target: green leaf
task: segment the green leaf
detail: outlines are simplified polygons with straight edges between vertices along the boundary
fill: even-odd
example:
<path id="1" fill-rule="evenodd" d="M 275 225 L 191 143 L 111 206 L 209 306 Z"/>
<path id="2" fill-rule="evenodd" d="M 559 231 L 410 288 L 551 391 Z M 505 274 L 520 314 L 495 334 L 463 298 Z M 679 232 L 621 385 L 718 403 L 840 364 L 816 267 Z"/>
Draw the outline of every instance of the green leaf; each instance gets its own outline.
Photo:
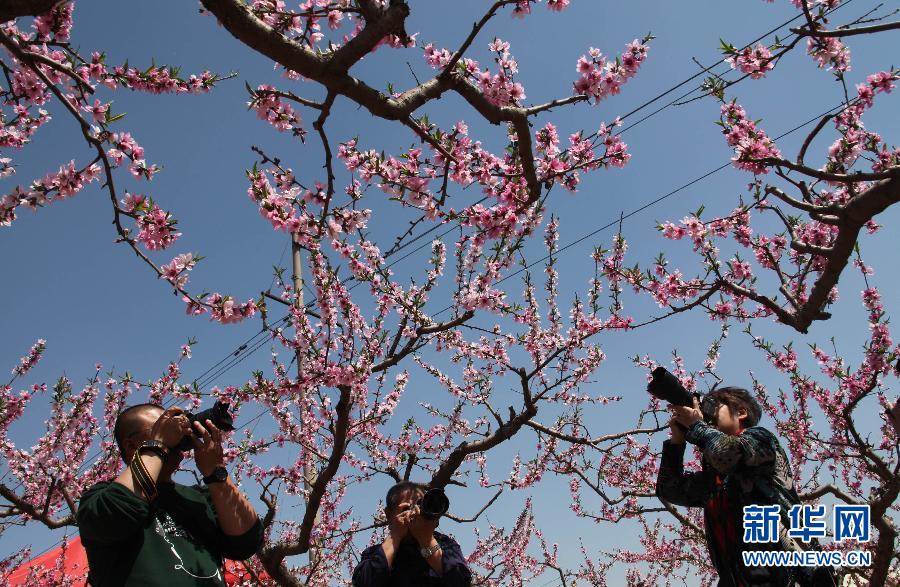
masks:
<path id="1" fill-rule="evenodd" d="M 720 50 L 725 54 L 732 55 L 737 53 L 737 49 L 731 44 L 720 38 Z"/>

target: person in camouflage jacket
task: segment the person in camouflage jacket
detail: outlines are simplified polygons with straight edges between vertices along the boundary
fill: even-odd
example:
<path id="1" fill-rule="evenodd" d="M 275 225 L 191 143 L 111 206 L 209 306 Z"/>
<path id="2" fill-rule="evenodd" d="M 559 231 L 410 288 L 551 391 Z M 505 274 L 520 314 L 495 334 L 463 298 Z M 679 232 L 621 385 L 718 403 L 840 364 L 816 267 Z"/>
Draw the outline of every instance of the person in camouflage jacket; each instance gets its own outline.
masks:
<path id="1" fill-rule="evenodd" d="M 789 461 L 777 438 L 767 429 L 757 425 L 761 416 L 761 408 L 746 390 L 732 386 L 711 391 L 708 400 L 715 406 L 705 422 L 698 400 L 693 407 L 671 406 L 674 416 L 670 424 L 673 436 L 664 442 L 656 489 L 659 498 L 677 505 L 704 508 L 705 533 L 712 564 L 719 574 L 719 587 L 789 587 L 800 586 L 829 587 L 836 584 L 829 568 L 757 566 L 744 566 L 741 552 L 748 550 L 807 550 L 816 543 L 806 545 L 788 536 L 787 530 L 791 527 L 788 513 L 792 506 L 800 503 L 793 481 Z M 771 543 L 744 543 L 743 508 L 748 505 L 776 505 L 780 506 L 779 540 Z M 698 472 L 683 472 L 685 441 L 695 444 L 702 452 L 702 470 Z"/>

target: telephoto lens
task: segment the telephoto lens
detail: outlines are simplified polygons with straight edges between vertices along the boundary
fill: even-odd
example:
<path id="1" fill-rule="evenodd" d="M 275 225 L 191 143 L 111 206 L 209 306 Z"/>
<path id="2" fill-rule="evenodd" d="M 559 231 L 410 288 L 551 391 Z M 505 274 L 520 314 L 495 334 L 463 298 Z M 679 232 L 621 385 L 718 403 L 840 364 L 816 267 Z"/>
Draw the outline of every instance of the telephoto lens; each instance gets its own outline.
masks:
<path id="1" fill-rule="evenodd" d="M 426 491 L 419 505 L 422 516 L 427 519 L 436 520 L 445 515 L 449 508 L 449 500 L 443 489 L 437 488 L 433 488 Z"/>
<path id="2" fill-rule="evenodd" d="M 228 405 L 217 400 L 213 407 L 195 414 L 183 413 L 190 421 L 192 426 L 194 422 L 199 422 L 205 426 L 206 420 L 209 420 L 220 430 L 229 432 L 235 430 L 232 416 L 228 410 Z M 192 433 L 184 436 L 175 449 L 182 451 L 187 451 L 193 448 L 191 437 L 196 435 L 192 428 Z"/>
<path id="3" fill-rule="evenodd" d="M 663 367 L 658 367 L 652 371 L 652 381 L 647 385 L 647 390 L 650 394 L 659 399 L 671 404 L 688 407 L 693 406 L 693 400 L 694 396 L 683 387 L 677 377 Z"/>

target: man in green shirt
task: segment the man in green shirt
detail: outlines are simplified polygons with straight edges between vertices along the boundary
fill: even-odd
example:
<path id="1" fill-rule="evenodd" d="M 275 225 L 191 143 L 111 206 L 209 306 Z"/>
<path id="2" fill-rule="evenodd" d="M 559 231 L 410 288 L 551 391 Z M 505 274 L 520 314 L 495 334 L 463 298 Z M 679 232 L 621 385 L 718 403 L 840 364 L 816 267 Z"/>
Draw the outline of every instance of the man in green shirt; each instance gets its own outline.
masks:
<path id="1" fill-rule="evenodd" d="M 151 404 L 140 404 L 126 409 L 117 417 L 115 437 L 127 466 L 112 482 L 101 482 L 86 490 L 80 500 L 77 519 L 82 541 L 88 555 L 90 584 L 97 586 L 173 586 L 224 585 L 223 558 L 239 560 L 251 557 L 263 543 L 263 527 L 253 507 L 228 476 L 224 468 L 221 433 L 210 420 L 191 423 L 179 408 L 164 409 Z M 192 431 L 194 459 L 207 487 L 197 488 L 173 483 L 171 478 L 184 456 L 177 446 Z"/>

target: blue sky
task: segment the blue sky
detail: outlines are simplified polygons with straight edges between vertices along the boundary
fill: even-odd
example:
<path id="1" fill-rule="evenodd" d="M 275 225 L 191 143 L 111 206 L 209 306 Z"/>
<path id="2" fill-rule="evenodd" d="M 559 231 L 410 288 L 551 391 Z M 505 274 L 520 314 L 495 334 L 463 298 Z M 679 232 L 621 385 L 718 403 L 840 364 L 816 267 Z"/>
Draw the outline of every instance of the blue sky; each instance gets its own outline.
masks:
<path id="1" fill-rule="evenodd" d="M 131 131 L 162 171 L 150 185 L 123 182 L 126 188 L 150 194 L 176 217 L 184 234 L 175 247 L 154 258 L 165 263 L 176 252 L 196 251 L 208 257 L 191 275 L 196 290 L 226 292 L 242 299 L 256 296 L 272 282 L 272 265 L 288 263 L 285 234 L 273 232 L 246 196 L 245 170 L 254 162 L 251 144 L 283 158 L 307 184 L 322 178 L 320 150 L 314 139 L 306 145 L 278 133 L 247 110 L 245 84 L 273 83 L 314 99 L 322 96 L 311 83 L 284 81 L 268 61 L 240 45 L 210 17 L 198 15 L 195 3 L 162 0 L 150 3 L 81 2 L 76 7 L 72 41 L 86 52 L 103 49 L 109 63 L 180 65 L 185 73 L 209 71 L 238 74 L 205 96 L 153 96 L 124 92 L 112 94 L 114 111 L 128 113 L 120 127 Z M 33 213 L 23 212 L 13 226 L 0 231 L 2 289 L 0 293 L 0 359 L 10 369 L 38 337 L 49 341 L 45 357 L 26 382 L 51 381 L 64 373 L 78 385 L 92 375 L 96 363 L 146 379 L 158 376 L 190 336 L 199 340 L 184 370 L 186 382 L 200 375 L 258 331 L 258 320 L 228 327 L 184 315 L 182 303 L 124 246 L 116 246 L 107 196 L 94 185 L 73 199 Z M 487 64 L 487 44 L 494 35 L 510 42 L 530 104 L 570 94 L 577 58 L 594 45 L 607 54 L 618 54 L 626 42 L 651 32 L 656 36 L 641 72 L 618 95 L 600 104 L 559 110 L 537 121 L 554 121 L 563 137 L 626 113 L 693 74 L 717 60 L 720 37 L 740 47 L 795 15 L 790 2 L 731 1 L 668 2 L 662 0 L 639 3 L 577 2 L 560 15 L 537 6 L 534 15 L 520 22 L 503 13 L 484 30 L 471 55 Z M 726 163 L 731 155 L 716 126 L 718 106 L 709 98 L 665 109 L 623 134 L 633 156 L 627 168 L 587 174 L 577 195 L 554 190 L 548 206 L 560 219 L 563 246 Z M 601 339 L 609 359 L 586 392 L 627 398 L 592 416 L 596 434 L 618 431 L 643 404 L 643 374 L 628 358 L 646 352 L 664 361 L 675 347 L 687 357 L 689 367 L 698 368 L 718 327 L 702 315 L 694 313 L 663 322 L 656 327 Z M 764 80 L 743 82 L 730 92 L 774 137 L 839 104 L 840 87 L 798 50 Z M 731 211 L 751 176 L 728 167 L 628 219 L 623 226 L 631 262 L 649 263 L 660 250 L 688 272 L 698 266 L 687 245 L 672 246 L 655 232 L 656 221 L 678 219 L 703 205 L 707 216 Z M 593 552 L 623 546 L 620 531 L 575 520 L 568 510 L 565 480 L 550 478 L 532 491 L 539 528 L 563 545 L 564 563 L 577 564 L 577 534 Z M 759 328 L 779 343 L 834 342 L 842 353 L 857 358 L 867 330 L 857 293 L 864 287 L 853 272 L 841 278 L 842 294 L 831 321 L 814 325 L 807 337 L 771 324 Z M 24 153 L 12 153 L 19 167 L 15 177 L 3 181 L 3 193 L 72 159 L 83 162 L 90 156 L 74 124 L 60 111 Z M 407 30 L 420 32 L 419 42 L 454 48 L 487 4 L 468 0 L 451 2 L 414 2 Z M 407 129 L 378 120 L 340 99 L 327 126 L 333 142 L 359 135 L 361 146 L 396 151 L 414 142 Z M 408 87 L 431 72 L 418 49 L 399 51 L 380 49 L 352 71 L 376 87 Z M 886 228 L 861 244 L 865 259 L 873 265 L 890 314 L 897 311 L 896 225 L 900 212 L 894 208 L 878 219 Z M 788 381 L 765 365 L 736 327 L 722 352 L 719 373 L 731 383 L 749 385 L 749 369 L 774 390 Z M 592 246 L 609 246 L 613 232 L 608 229 L 567 250 L 558 263 L 564 309 L 575 291 L 586 292 Z M 894 33 L 852 39 L 852 84 L 887 66 L 899 35 Z M 504 132 L 480 121 L 458 98 L 448 97 L 422 110 L 445 127 L 462 117 L 473 135 L 493 149 L 503 148 Z M 865 122 L 892 143 L 898 142 L 896 97 L 882 95 Z M 38 550 L 58 540 L 59 533 L 34 526 L 6 532 L 0 557 L 30 543 Z M 370 230 L 385 251 L 402 225 L 378 215 L 380 191 L 371 190 L 368 205 L 377 211 Z M 241 384 L 252 370 L 268 368 L 267 346 L 209 385 Z M 525 434 L 492 457 L 492 479 L 505 477 L 513 453 L 532 449 L 534 435 Z M 528 495 L 521 491 L 488 513 L 491 522 L 509 527 Z M 47 413 L 35 408 L 12 431 L 22 446 L 30 446 Z M 433 382 L 415 372 L 400 413 L 413 413 Z M 400 279 L 421 275 L 427 252 L 421 251 L 393 268 Z M 852 0 L 833 17 L 836 24 L 852 20 L 875 6 L 875 2 Z M 805 135 L 798 131 L 778 143 L 784 153 L 795 153 Z M 375 508 L 369 493 L 349 497 L 360 513 Z M 473 544 L 469 528 L 449 527 L 467 548 Z M 630 124 L 668 102 L 674 94 L 628 118 Z M 525 249 L 528 259 L 541 257 L 540 238 Z M 471 495 L 451 494 L 458 502 L 481 503 L 482 495 Z M 636 315 L 654 314 L 653 306 L 635 304 Z M 481 195 L 459 192 L 459 206 Z M 386 481 L 367 486 L 380 495 L 389 486 Z M 816 142 L 819 155 L 834 136 Z M 313 115 L 302 112 L 308 128 Z"/>

